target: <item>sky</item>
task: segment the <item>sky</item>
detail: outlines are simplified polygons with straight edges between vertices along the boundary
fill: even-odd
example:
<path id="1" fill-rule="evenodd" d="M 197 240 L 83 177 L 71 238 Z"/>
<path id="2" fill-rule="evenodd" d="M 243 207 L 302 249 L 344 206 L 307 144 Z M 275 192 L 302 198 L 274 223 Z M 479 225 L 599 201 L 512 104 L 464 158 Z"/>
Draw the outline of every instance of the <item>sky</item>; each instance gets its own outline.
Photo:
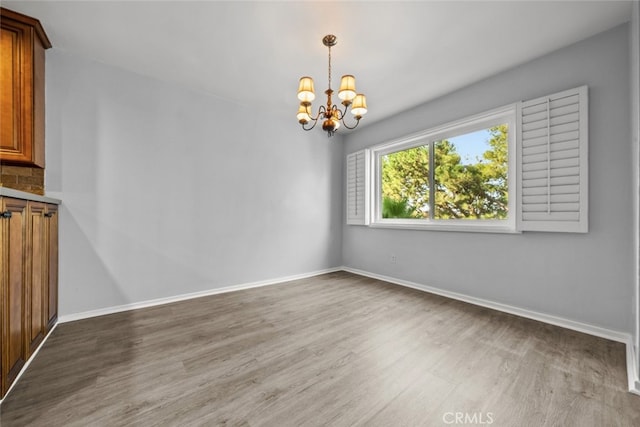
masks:
<path id="1" fill-rule="evenodd" d="M 488 129 L 478 131 L 450 138 L 446 138 L 453 144 L 454 144 L 463 164 L 477 163 L 476 157 L 482 159 L 482 155 L 486 150 L 490 148 L 488 141 L 491 137 Z"/>

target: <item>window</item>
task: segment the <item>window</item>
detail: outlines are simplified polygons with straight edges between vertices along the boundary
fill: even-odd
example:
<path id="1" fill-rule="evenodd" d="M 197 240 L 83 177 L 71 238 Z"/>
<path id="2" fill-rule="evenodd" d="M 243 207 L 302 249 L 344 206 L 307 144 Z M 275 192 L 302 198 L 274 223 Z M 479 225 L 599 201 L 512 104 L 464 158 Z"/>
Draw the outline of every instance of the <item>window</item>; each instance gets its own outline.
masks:
<path id="1" fill-rule="evenodd" d="M 588 233 L 588 88 L 583 86 L 509 106 L 347 155 L 346 166 L 346 187 L 347 224 L 397 228 L 505 232 L 534 231 Z"/>
<path id="2" fill-rule="evenodd" d="M 509 189 L 515 189 L 515 180 L 510 171 L 514 162 L 515 105 L 475 117 L 381 146 L 373 150 L 375 184 L 373 225 L 395 227 L 454 229 L 478 229 L 515 231 L 514 198 L 509 196 Z"/>

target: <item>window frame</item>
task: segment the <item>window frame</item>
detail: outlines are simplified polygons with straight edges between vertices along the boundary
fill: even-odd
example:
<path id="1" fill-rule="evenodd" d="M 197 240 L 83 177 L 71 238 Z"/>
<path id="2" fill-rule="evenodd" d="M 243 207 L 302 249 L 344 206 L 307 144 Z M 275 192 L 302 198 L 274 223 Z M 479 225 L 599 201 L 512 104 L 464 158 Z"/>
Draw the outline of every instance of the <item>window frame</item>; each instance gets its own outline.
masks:
<path id="1" fill-rule="evenodd" d="M 518 133 L 517 124 L 517 104 L 510 104 L 505 106 L 429 129 L 394 140 L 380 144 L 371 148 L 370 164 L 370 177 L 373 181 L 369 187 L 371 204 L 369 225 L 373 227 L 425 230 L 487 232 L 498 233 L 518 233 L 516 228 L 517 186 L 517 151 L 516 137 Z M 507 184 L 508 188 L 508 214 L 506 219 L 502 220 L 485 219 L 481 220 L 467 219 L 422 219 L 382 218 L 382 173 L 382 156 L 427 144 L 429 148 L 430 180 L 432 192 L 434 177 L 434 143 L 444 139 L 450 138 L 488 128 L 501 124 L 507 124 L 509 129 L 508 138 Z M 430 208 L 433 209 L 434 194 L 430 194 Z"/>

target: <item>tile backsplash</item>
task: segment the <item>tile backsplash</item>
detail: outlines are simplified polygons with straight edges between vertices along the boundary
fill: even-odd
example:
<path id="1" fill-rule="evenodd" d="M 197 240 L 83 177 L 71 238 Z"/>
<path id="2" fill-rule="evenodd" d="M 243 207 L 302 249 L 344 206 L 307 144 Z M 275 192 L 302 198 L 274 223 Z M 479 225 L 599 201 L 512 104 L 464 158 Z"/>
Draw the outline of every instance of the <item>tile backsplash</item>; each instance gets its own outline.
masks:
<path id="1" fill-rule="evenodd" d="M 5 187 L 40 195 L 44 195 L 44 169 L 25 166 L 17 166 L 0 164 L 0 185 Z"/>

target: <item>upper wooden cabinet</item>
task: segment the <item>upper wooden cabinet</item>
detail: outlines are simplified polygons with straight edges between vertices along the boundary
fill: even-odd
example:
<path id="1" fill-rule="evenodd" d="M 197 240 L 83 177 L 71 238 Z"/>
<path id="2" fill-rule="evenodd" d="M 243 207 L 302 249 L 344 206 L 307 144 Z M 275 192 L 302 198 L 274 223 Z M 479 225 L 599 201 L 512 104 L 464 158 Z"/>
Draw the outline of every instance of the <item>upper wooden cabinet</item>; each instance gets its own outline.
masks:
<path id="1" fill-rule="evenodd" d="M 38 20 L 6 9 L 0 8 L 0 152 L 0 163 L 44 168 L 45 164 L 44 132 L 45 116 L 45 83 L 45 49 L 51 48 L 51 44 Z"/>

